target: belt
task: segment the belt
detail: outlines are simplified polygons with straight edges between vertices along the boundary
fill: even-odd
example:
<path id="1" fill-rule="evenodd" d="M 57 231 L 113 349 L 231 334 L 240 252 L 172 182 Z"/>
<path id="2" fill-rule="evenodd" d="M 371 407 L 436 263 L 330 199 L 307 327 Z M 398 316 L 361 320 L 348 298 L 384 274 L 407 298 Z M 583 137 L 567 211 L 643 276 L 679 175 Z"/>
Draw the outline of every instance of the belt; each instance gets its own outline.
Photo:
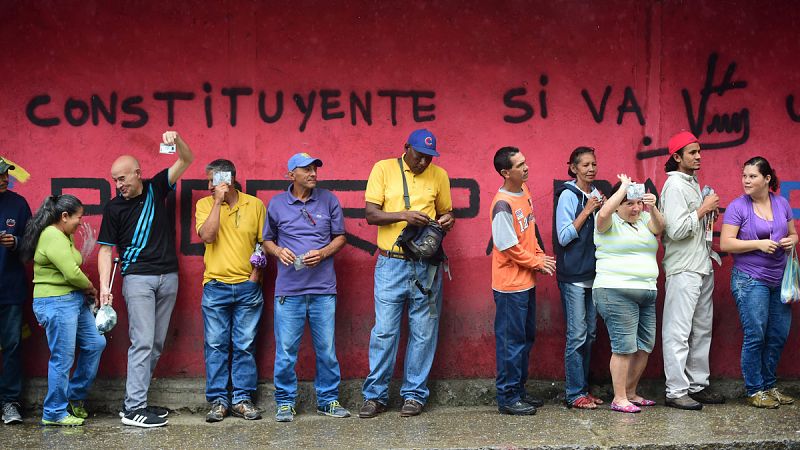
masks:
<path id="1" fill-rule="evenodd" d="M 386 257 L 405 260 L 410 260 L 407 256 L 402 253 L 393 252 L 380 249 L 379 252 L 380 255 Z"/>

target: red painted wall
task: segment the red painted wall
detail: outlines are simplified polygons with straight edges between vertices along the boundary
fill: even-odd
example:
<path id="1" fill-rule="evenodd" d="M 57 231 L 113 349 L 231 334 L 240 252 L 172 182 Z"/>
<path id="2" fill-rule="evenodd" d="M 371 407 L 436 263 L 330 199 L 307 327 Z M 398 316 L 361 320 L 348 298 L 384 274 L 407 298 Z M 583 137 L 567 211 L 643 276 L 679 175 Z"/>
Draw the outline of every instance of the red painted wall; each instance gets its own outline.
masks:
<path id="1" fill-rule="evenodd" d="M 0 42 L 3 78 L 0 88 L 0 153 L 32 173 L 29 181 L 14 186 L 36 208 L 45 196 L 57 191 L 76 193 L 89 205 L 101 205 L 111 194 L 110 163 L 122 152 L 136 155 L 149 175 L 171 164 L 174 157 L 158 155 L 158 141 L 164 129 L 178 129 L 198 157 L 180 185 L 176 200 L 177 237 L 181 253 L 181 289 L 158 376 L 204 376 L 200 303 L 203 265 L 192 221 L 194 203 L 203 193 L 203 165 L 221 156 L 237 163 L 241 182 L 266 202 L 282 186 L 286 158 L 296 151 L 308 151 L 326 161 L 320 176 L 332 184 L 348 213 L 346 226 L 352 242 L 336 258 L 340 295 L 337 316 L 337 346 L 344 378 L 366 376 L 369 332 L 373 324 L 372 275 L 376 229 L 363 221 L 363 184 L 375 160 L 399 155 L 408 132 L 425 125 L 438 135 L 442 156 L 438 161 L 455 180 L 454 200 L 460 219 L 446 243 L 455 279 L 446 283 L 439 347 L 433 371 L 435 378 L 492 377 L 494 372 L 493 304 L 490 291 L 488 206 L 501 181 L 490 163 L 494 151 L 505 144 L 519 146 L 532 164 L 530 186 L 541 234 L 550 251 L 554 180 L 566 179 L 566 160 L 573 147 L 586 144 L 597 148 L 600 177 L 612 181 L 620 171 L 662 187 L 665 177 L 660 149 L 675 131 L 694 128 L 705 148 L 700 182 L 714 186 L 725 205 L 740 193 L 740 167 L 747 158 L 761 153 L 775 166 L 794 207 L 800 208 L 800 200 L 788 192 L 800 179 L 795 146 L 800 128 L 800 74 L 798 29 L 800 13 L 790 2 L 641 1 L 579 2 L 498 2 L 456 1 L 385 3 L 368 1 L 268 3 L 254 2 L 143 2 L 0 2 Z M 538 334 L 531 365 L 533 378 L 563 378 L 564 323 L 555 279 L 545 278 L 538 288 Z M 729 287 L 731 257 L 717 270 L 712 375 L 737 378 L 741 331 Z M 125 376 L 127 339 L 124 302 L 117 302 L 121 323 L 111 334 L 101 365 L 101 377 Z M 258 359 L 261 378 L 271 378 L 274 349 L 272 303 L 268 300 L 260 330 Z M 27 312 L 33 335 L 26 340 L 27 372 L 37 377 L 46 374 L 47 349 L 43 334 Z M 800 334 L 793 330 L 780 369 L 781 376 L 800 377 L 800 363 L 794 357 Z M 605 331 L 600 333 L 593 364 L 595 374 L 606 376 L 609 347 Z M 301 378 L 313 378 L 313 357 L 307 336 L 298 365 Z M 660 343 L 649 363 L 647 377 L 661 374 Z M 175 100 L 171 125 L 166 99 L 172 91 L 192 100 Z M 93 95 L 116 117 L 92 110 Z M 264 292 L 270 299 L 275 271 L 270 268 Z M 96 281 L 96 261 L 90 260 L 84 268 Z M 236 97 L 236 118 L 233 124 L 232 91 L 248 94 Z M 98 206 L 86 220 L 99 227 Z M 369 120 L 358 108 L 371 101 Z"/>

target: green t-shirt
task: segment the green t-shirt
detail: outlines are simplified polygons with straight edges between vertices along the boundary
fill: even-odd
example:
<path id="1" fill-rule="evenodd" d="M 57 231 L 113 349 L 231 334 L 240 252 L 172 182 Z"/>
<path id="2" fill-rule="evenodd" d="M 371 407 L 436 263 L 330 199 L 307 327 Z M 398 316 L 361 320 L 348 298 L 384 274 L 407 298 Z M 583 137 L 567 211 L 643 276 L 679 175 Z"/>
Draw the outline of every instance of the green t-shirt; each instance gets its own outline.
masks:
<path id="1" fill-rule="evenodd" d="M 66 235 L 52 224 L 44 229 L 39 238 L 34 255 L 34 298 L 47 297 L 64 295 L 77 290 L 83 290 L 92 286 L 90 281 L 80 268 L 82 261 L 80 253 L 75 247 L 72 237 Z"/>
<path id="2" fill-rule="evenodd" d="M 650 220 L 650 215 L 646 212 L 642 212 L 637 222 L 632 226 L 619 217 L 615 212 L 612 216 L 612 225 L 606 232 L 601 233 L 595 228 L 594 235 L 594 240 L 596 247 L 596 276 L 592 288 L 618 288 L 656 290 L 656 281 L 659 271 L 656 259 L 656 253 L 658 249 L 658 241 L 647 226 Z"/>

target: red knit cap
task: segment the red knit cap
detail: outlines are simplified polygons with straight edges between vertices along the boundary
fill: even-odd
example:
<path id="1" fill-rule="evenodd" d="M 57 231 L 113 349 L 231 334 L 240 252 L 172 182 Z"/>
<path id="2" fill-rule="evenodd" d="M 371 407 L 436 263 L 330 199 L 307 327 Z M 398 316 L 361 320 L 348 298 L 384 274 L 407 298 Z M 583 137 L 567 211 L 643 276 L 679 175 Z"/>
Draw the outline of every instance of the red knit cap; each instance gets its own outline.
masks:
<path id="1" fill-rule="evenodd" d="M 669 155 L 672 155 L 686 146 L 692 143 L 698 142 L 698 139 L 691 132 L 683 131 L 676 134 L 669 139 L 668 144 Z"/>

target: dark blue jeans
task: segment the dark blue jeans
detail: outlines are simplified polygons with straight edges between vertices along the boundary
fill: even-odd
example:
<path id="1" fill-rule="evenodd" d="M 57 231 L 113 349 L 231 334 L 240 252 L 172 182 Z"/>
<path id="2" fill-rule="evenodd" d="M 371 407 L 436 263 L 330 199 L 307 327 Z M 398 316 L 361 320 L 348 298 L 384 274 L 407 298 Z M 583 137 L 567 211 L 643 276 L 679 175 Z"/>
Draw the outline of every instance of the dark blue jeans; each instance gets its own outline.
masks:
<path id="1" fill-rule="evenodd" d="M 513 293 L 505 293 L 493 291 L 496 308 L 495 324 L 494 322 L 496 345 L 496 366 L 497 370 L 496 385 L 498 406 L 507 406 L 519 401 L 524 393 L 528 374 L 529 355 L 535 339 L 536 329 L 536 297 L 535 287 L 526 291 Z"/>
<path id="2" fill-rule="evenodd" d="M 257 372 L 255 356 L 255 340 L 264 302 L 261 285 L 251 281 L 234 284 L 227 284 L 212 279 L 203 286 L 202 311 L 204 324 L 206 375 L 206 398 L 208 402 L 218 401 L 228 407 L 231 403 L 235 404 L 251 399 L 257 388 Z M 232 396 L 228 390 L 229 381 L 232 387 Z"/>
<path id="3" fill-rule="evenodd" d="M 731 289 L 736 302 L 743 330 L 743 340 L 741 356 L 741 366 L 747 394 L 752 395 L 760 391 L 771 389 L 776 385 L 776 369 L 789 333 L 792 313 L 790 305 L 783 304 L 780 299 L 780 286 L 771 286 L 735 268 L 733 268 L 731 278 Z"/>
<path id="4" fill-rule="evenodd" d="M 19 401 L 21 393 L 21 381 L 22 375 L 21 366 L 20 343 L 22 320 L 22 305 L 0 305 L 0 349 L 2 349 L 2 371 L 0 371 L 0 403 Z"/>

